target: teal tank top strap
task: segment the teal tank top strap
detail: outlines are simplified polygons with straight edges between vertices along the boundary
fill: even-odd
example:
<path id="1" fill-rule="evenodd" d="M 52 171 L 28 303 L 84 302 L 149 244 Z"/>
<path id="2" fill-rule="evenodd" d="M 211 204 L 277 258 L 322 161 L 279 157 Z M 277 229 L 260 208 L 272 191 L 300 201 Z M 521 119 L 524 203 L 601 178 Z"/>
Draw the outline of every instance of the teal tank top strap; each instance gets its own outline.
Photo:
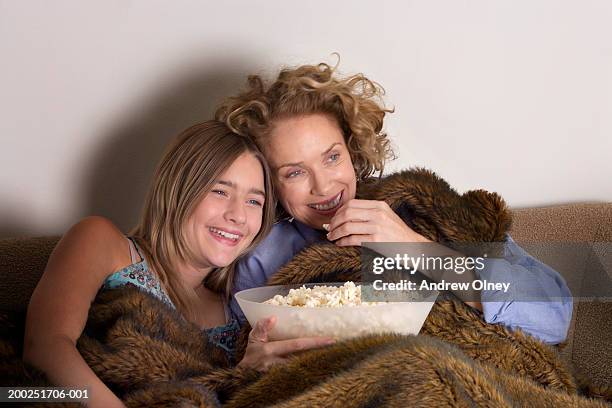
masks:
<path id="1" fill-rule="evenodd" d="M 173 308 L 176 308 L 165 291 L 164 291 L 158 278 L 149 267 L 146 261 L 142 255 L 136 243 L 128 236 L 129 241 L 133 246 L 141 261 L 135 262 L 116 272 L 108 276 L 103 283 L 102 289 L 112 289 L 124 286 L 134 286 L 151 294 L 169 305 Z M 130 247 L 132 259 L 134 262 L 134 257 Z"/>
<path id="2" fill-rule="evenodd" d="M 132 263 L 136 263 L 143 260 L 144 258 L 140 252 L 140 250 L 136 243 L 132 237 L 127 237 L 129 245 L 130 255 Z"/>

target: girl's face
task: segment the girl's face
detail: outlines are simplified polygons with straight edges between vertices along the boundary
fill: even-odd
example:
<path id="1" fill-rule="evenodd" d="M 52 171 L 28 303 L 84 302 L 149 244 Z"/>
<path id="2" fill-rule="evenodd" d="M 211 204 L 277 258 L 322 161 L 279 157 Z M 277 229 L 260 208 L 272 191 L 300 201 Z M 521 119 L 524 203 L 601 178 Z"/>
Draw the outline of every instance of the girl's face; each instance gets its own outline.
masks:
<path id="1" fill-rule="evenodd" d="M 258 159 L 250 153 L 245 152 L 235 160 L 231 166 L 224 172 L 213 187 L 197 205 L 185 224 L 184 231 L 186 241 L 195 257 L 195 267 L 200 268 L 220 267 L 227 266 L 237 258 L 253 240 L 260 229 L 262 223 L 265 185 L 263 169 Z"/>
<path id="2" fill-rule="evenodd" d="M 276 121 L 264 150 L 266 157 L 272 168 L 279 201 L 290 215 L 299 221 L 313 228 L 322 229 L 322 225 L 328 223 L 339 208 L 349 200 L 355 198 L 356 190 L 356 177 L 352 162 L 341 129 L 333 117 L 323 114 L 310 114 L 281 119 Z"/>

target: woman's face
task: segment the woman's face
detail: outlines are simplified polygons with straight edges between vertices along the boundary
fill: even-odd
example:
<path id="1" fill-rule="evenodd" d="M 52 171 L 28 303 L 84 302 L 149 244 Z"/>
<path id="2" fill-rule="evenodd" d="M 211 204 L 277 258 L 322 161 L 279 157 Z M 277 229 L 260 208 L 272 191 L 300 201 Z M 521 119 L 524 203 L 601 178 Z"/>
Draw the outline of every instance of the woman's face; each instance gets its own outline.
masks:
<path id="1" fill-rule="evenodd" d="M 356 193 L 356 177 L 352 162 L 341 129 L 333 117 L 323 114 L 311 114 L 280 119 L 276 121 L 264 150 L 266 157 L 272 168 L 279 201 L 290 215 L 299 221 L 313 228 L 321 229 L 323 224 L 328 223 L 338 209 L 349 200 L 354 198 Z"/>
<path id="2" fill-rule="evenodd" d="M 265 187 L 263 169 L 258 159 L 250 153 L 245 152 L 235 160 L 233 164 L 224 172 L 213 187 L 197 205 L 193 212 L 186 222 L 184 230 L 186 241 L 194 255 L 197 268 L 221 267 L 226 266 L 236 259 L 253 240 L 260 229 L 262 222 Z"/>

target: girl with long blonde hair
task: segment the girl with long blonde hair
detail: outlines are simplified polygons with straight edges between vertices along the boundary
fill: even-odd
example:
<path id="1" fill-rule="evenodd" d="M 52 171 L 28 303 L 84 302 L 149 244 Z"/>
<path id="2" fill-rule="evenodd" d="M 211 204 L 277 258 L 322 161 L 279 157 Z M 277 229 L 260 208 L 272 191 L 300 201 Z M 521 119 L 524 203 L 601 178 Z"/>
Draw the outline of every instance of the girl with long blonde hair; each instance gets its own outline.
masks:
<path id="1" fill-rule="evenodd" d="M 268 166 L 252 141 L 231 131 L 222 122 L 208 121 L 191 127 L 180 134 L 168 148 L 155 173 L 139 223 L 127 237 L 110 220 L 100 217 L 88 217 L 73 226 L 58 243 L 34 292 L 28 308 L 24 346 L 24 360 L 45 372 L 52 383 L 66 387 L 89 387 L 89 407 L 120 407 L 124 405 L 95 374 L 79 353 L 76 344 L 86 324 L 89 309 L 98 292 L 126 285 L 135 286 L 177 309 L 183 317 L 197 325 L 208 334 L 207 339 L 225 351 L 231 360 L 239 325 L 228 306 L 228 294 L 233 282 L 234 261 L 263 239 L 271 227 L 275 204 Z"/>

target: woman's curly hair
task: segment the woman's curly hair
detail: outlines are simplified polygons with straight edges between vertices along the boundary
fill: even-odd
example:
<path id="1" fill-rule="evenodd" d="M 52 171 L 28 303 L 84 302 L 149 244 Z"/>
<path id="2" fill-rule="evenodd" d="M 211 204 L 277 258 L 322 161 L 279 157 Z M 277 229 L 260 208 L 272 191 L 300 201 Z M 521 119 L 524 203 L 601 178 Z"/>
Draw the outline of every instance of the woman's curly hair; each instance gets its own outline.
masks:
<path id="1" fill-rule="evenodd" d="M 277 119 L 306 114 L 319 113 L 329 114 L 335 117 L 344 135 L 358 179 L 364 179 L 376 173 L 382 174 L 386 160 L 395 157 L 387 135 L 383 130 L 383 121 L 385 114 L 394 110 L 385 108 L 382 99 L 384 88 L 360 74 L 340 78 L 334 75 L 336 68 L 324 63 L 316 65 L 304 65 L 297 68 L 281 70 L 276 80 L 267 87 L 259 75 L 249 75 L 247 90 L 236 96 L 227 98 L 216 111 L 215 118 L 227 124 L 229 128 L 240 135 L 252 137 L 261 149 L 265 150 L 265 141 Z"/>

